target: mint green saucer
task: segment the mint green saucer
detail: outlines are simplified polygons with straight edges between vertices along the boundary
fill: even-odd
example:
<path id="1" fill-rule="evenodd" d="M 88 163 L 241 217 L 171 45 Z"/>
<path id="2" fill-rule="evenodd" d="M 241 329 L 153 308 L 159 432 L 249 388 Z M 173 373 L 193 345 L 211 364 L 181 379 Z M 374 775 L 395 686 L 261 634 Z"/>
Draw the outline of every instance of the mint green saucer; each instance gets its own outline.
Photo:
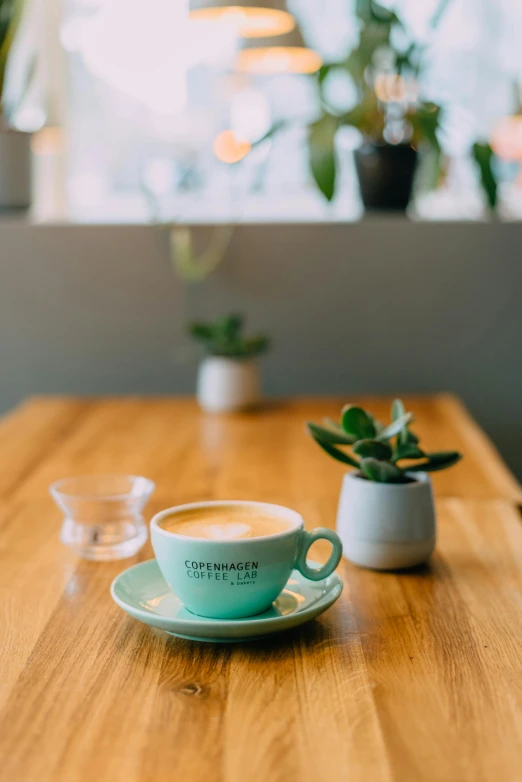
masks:
<path id="1" fill-rule="evenodd" d="M 251 640 L 296 627 L 320 615 L 337 600 L 343 590 L 343 583 L 336 573 L 321 581 L 313 582 L 306 579 L 297 571 L 293 571 L 285 588 L 269 610 L 253 617 L 231 620 L 222 620 L 200 617 L 186 610 L 163 578 L 156 561 L 152 559 L 129 568 L 116 577 L 111 586 L 111 596 L 124 611 L 139 621 L 163 630 L 170 634 L 191 640 L 210 642 L 234 642 Z M 308 561 L 309 566 L 318 566 L 315 562 Z"/>

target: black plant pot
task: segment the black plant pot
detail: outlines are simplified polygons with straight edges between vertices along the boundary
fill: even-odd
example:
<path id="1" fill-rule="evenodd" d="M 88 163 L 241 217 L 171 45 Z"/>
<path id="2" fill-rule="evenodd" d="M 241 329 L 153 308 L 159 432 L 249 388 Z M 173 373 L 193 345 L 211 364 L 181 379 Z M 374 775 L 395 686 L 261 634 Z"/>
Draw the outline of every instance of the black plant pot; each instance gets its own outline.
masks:
<path id="1" fill-rule="evenodd" d="M 354 152 L 355 163 L 360 186 L 362 200 L 366 209 L 371 210 L 384 210 L 405 211 L 410 201 L 417 160 L 417 152 L 408 144 L 393 145 L 367 141 Z"/>

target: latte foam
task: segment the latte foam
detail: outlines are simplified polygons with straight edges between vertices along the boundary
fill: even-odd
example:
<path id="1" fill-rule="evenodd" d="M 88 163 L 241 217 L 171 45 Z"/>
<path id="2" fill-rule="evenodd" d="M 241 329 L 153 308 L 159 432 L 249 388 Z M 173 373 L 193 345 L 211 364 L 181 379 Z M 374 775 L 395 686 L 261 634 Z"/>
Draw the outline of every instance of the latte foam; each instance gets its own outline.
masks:
<path id="1" fill-rule="evenodd" d="M 271 515 L 259 508 L 247 505 L 221 505 L 198 508 L 191 508 L 174 514 L 164 519 L 160 526 L 167 531 L 190 537 L 218 541 L 237 540 L 275 535 L 291 528 L 290 522 L 276 515 Z"/>

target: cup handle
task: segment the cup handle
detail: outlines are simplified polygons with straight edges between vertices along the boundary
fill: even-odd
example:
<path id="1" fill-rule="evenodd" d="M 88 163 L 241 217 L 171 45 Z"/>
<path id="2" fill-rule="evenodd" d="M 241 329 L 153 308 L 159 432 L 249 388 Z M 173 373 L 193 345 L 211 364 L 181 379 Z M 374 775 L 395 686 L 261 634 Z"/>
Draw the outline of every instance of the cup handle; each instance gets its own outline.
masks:
<path id="1" fill-rule="evenodd" d="M 303 530 L 295 567 L 308 579 L 314 581 L 318 581 L 327 577 L 335 570 L 342 556 L 342 543 L 340 538 L 334 531 L 327 528 L 320 527 L 308 532 Z M 327 562 L 319 568 L 310 568 L 305 560 L 309 549 L 314 542 L 321 539 L 325 539 L 332 543 L 333 548 L 330 556 Z"/>

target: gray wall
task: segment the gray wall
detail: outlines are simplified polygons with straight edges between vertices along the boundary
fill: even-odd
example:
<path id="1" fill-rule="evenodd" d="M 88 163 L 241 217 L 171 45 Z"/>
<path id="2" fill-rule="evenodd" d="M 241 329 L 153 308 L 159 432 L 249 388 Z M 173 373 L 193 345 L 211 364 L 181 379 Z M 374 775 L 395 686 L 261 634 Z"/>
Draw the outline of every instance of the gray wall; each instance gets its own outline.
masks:
<path id="1" fill-rule="evenodd" d="M 196 365 L 180 362 L 179 348 L 186 344 L 183 325 L 190 317 L 212 317 L 230 309 L 247 312 L 252 328 L 266 328 L 274 337 L 275 349 L 264 361 L 265 386 L 268 394 L 390 392 L 452 390 L 460 395 L 518 474 L 522 475 L 522 309 L 522 224 L 434 224 L 382 218 L 346 225 L 268 225 L 237 227 L 224 264 L 204 284 L 186 287 L 177 280 L 168 261 L 168 232 L 148 226 L 34 226 L 8 221 L 0 222 L 0 356 L 1 364 L 0 409 L 6 409 L 28 394 L 47 392 L 82 393 L 179 393 L 192 391 Z M 210 229 L 197 228 L 197 239 L 204 246 Z"/>

